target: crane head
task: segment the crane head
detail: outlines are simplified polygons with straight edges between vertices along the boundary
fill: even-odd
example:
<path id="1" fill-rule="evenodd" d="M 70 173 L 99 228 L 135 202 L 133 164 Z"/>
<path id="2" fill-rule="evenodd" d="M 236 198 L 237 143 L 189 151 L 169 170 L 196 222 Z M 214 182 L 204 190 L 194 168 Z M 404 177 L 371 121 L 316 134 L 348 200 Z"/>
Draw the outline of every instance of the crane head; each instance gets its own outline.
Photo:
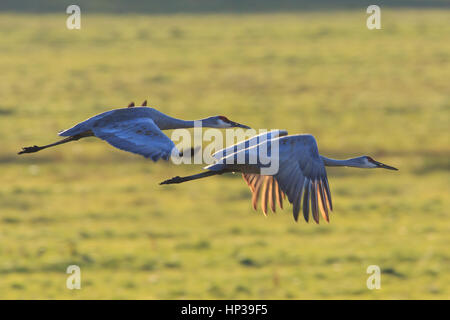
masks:
<path id="1" fill-rule="evenodd" d="M 375 160 L 369 156 L 362 156 L 363 159 L 368 168 L 382 168 L 390 170 L 398 170 L 397 168 L 384 164 Z"/>

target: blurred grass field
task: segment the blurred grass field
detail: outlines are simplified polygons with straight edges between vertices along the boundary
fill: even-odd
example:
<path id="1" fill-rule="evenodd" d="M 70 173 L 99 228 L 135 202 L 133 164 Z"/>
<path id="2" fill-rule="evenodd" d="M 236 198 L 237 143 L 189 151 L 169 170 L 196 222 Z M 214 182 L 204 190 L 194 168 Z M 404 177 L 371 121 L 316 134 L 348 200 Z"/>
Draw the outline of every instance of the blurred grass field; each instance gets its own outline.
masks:
<path id="1" fill-rule="evenodd" d="M 449 132 L 450 98 L 450 10 L 382 10 L 382 30 L 368 31 L 365 10 L 285 14 L 125 15 L 82 15 L 82 30 L 72 31 L 65 29 L 66 15 L 0 14 L 0 298 L 129 299 L 243 298 L 248 299 L 450 299 Z M 250 191 L 239 175 L 217 177 L 177 186 L 161 187 L 157 183 L 172 176 L 199 172 L 199 166 L 176 166 L 165 163 L 153 163 L 138 156 L 119 151 L 93 138 L 26 156 L 15 155 L 23 146 L 55 142 L 57 132 L 94 114 L 142 100 L 172 116 L 191 119 L 220 114 L 255 128 L 283 128 L 292 133 L 312 133 L 317 138 L 322 155 L 343 158 L 366 154 L 401 169 L 397 172 L 343 168 L 328 170 L 335 208 L 329 224 L 294 223 L 289 205 L 281 212 L 267 217 L 251 209 Z M 81 266 L 82 290 L 67 290 L 65 269 L 72 264 Z M 381 266 L 381 290 L 367 290 L 368 265 Z"/>

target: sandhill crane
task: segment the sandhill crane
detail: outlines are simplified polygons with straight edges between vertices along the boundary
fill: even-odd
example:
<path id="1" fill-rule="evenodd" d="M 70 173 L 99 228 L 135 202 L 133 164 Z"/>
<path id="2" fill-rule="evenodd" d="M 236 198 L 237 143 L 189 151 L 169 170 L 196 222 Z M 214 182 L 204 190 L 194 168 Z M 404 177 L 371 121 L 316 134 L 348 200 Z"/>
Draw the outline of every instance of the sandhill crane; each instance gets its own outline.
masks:
<path id="1" fill-rule="evenodd" d="M 38 146 L 26 147 L 18 154 L 33 153 L 51 147 L 78 140 L 86 137 L 95 136 L 107 142 L 118 149 L 142 155 L 155 161 L 161 158 L 167 161 L 173 152 L 179 152 L 175 148 L 174 142 L 165 135 L 162 130 L 194 127 L 195 121 L 189 121 L 173 118 L 162 113 L 154 108 L 146 107 L 146 101 L 144 101 L 143 106 L 135 106 L 133 102 L 126 108 L 115 109 L 94 116 L 78 124 L 71 128 L 59 133 L 59 135 L 67 138 L 45 146 Z M 232 121 L 223 116 L 214 116 L 198 120 L 202 127 L 219 128 L 226 128 L 237 127 L 249 129 L 249 127 Z"/>
<path id="2" fill-rule="evenodd" d="M 363 168 L 382 168 L 392 170 L 399 170 L 375 160 L 368 156 L 362 156 L 345 160 L 335 160 L 320 155 L 315 138 L 311 134 L 286 136 L 287 131 L 278 131 L 268 135 L 263 141 L 256 145 L 249 143 L 252 139 L 261 138 L 261 135 L 215 153 L 214 157 L 218 159 L 216 163 L 205 167 L 208 171 L 185 177 L 175 177 L 160 183 L 163 184 L 171 184 L 184 182 L 229 172 L 242 172 L 244 178 L 253 193 L 252 202 L 256 210 L 258 198 L 262 194 L 261 200 L 263 212 L 267 214 L 267 200 L 274 213 L 276 209 L 276 202 L 282 209 L 282 199 L 287 195 L 289 201 L 293 206 L 293 214 L 295 221 L 298 221 L 299 212 L 302 205 L 304 220 L 309 222 L 309 211 L 311 206 L 312 216 L 315 222 L 319 224 L 319 212 L 328 223 L 329 219 L 328 209 L 333 210 L 330 189 L 325 166 L 341 166 Z M 260 148 L 268 149 L 267 157 L 273 157 L 271 161 L 279 161 L 279 168 L 277 173 L 273 175 L 261 175 L 261 170 L 265 165 L 266 161 L 261 161 Z M 240 165 L 236 159 L 249 159 L 251 154 L 256 154 L 258 158 L 255 164 L 244 163 Z M 277 139 L 279 155 L 272 154 L 272 144 Z"/>

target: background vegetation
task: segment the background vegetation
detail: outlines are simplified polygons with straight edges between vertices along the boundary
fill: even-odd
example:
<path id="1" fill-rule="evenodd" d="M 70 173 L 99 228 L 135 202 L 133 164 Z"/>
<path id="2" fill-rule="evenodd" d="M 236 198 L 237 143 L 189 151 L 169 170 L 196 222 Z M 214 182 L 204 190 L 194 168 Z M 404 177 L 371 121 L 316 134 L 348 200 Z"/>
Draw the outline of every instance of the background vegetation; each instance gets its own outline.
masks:
<path id="1" fill-rule="evenodd" d="M 353 10 L 321 12 L 178 15 L 119 15 L 82 13 L 82 29 L 74 32 L 65 28 L 66 12 L 45 15 L 0 13 L 0 298 L 100 298 L 157 298 L 336 299 L 450 298 L 449 141 L 450 17 L 449 10 L 382 9 L 382 30 L 367 31 L 365 7 Z M 16 156 L 22 146 L 53 142 L 57 132 L 94 114 L 145 99 L 167 114 L 189 119 L 221 114 L 256 128 L 286 128 L 292 133 L 313 133 L 318 140 L 321 153 L 338 158 L 367 154 L 401 169 L 397 172 L 340 168 L 329 172 L 335 207 L 330 224 L 294 223 L 289 205 L 284 211 L 267 217 L 251 209 L 250 192 L 238 175 L 224 176 L 173 187 L 161 187 L 157 183 L 169 177 L 197 172 L 199 167 L 155 163 L 115 149 L 95 138 L 26 156 Z M 66 267 L 72 263 L 82 267 L 82 290 L 66 290 Z M 366 289 L 366 267 L 378 264 L 382 269 L 381 290 Z"/>

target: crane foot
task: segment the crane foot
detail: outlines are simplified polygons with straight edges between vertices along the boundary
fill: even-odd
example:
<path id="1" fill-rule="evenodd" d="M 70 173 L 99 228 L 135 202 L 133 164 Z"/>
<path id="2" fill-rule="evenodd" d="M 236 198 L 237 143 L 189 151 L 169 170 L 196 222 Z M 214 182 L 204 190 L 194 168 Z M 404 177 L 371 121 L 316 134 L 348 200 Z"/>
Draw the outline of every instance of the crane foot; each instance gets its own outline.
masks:
<path id="1" fill-rule="evenodd" d="M 43 149 L 44 148 L 35 145 L 35 146 L 29 147 L 25 147 L 17 154 L 31 153 L 37 152 Z"/>
<path id="2" fill-rule="evenodd" d="M 180 182 L 186 181 L 179 176 L 175 176 L 177 177 L 174 177 L 170 179 L 164 181 L 160 183 L 160 185 L 169 184 L 182 183 Z"/>

